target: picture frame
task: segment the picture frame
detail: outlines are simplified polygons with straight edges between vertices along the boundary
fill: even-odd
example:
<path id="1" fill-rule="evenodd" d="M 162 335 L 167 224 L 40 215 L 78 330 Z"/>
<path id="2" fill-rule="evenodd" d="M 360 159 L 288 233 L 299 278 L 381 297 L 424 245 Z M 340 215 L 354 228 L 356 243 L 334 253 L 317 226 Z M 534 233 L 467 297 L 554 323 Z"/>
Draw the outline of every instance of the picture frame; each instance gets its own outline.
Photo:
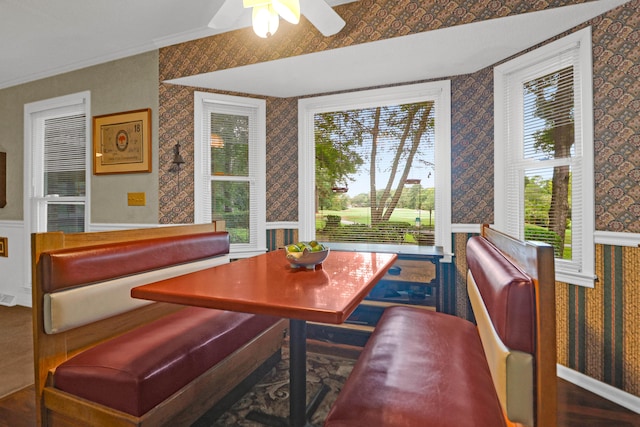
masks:
<path id="1" fill-rule="evenodd" d="M 0 208 L 4 208 L 7 202 L 6 189 L 7 189 L 6 184 L 7 180 L 6 173 L 7 175 L 6 162 L 6 156 L 7 158 L 6 152 L 0 152 Z"/>
<path id="2" fill-rule="evenodd" d="M 118 113 L 97 116 L 93 117 L 94 174 L 145 173 L 151 172 L 151 109 L 142 109 Z"/>
<path id="3" fill-rule="evenodd" d="M 0 237 L 0 257 L 8 257 L 8 238 L 6 237 Z"/>

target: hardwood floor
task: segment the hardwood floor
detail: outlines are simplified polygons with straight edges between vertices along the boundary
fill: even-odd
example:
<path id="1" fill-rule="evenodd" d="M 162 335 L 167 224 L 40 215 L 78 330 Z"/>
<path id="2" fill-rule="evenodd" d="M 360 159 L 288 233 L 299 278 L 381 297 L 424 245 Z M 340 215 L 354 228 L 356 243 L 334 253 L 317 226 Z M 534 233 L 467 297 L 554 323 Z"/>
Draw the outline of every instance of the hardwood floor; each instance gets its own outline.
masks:
<path id="1" fill-rule="evenodd" d="M 564 380 L 558 379 L 558 427 L 640 427 L 640 415 L 591 393 Z M 0 427 L 32 427 L 36 426 L 34 387 L 29 386 L 0 399 Z M 333 354 L 335 356 L 356 359 L 360 351 L 357 347 L 323 343 L 315 340 L 309 340 L 308 351 L 312 352 Z M 8 357 L 7 348 L 16 347 L 16 342 L 5 343 L 5 353 L 0 347 L 0 359 Z M 9 325 L 9 315 L 12 311 L 4 309 L 0 311 L 3 316 L 3 325 Z M 24 340 L 23 336 L 14 338 L 14 340 Z M 7 365 L 6 369 L 14 369 Z"/>
<path id="2" fill-rule="evenodd" d="M 640 415 L 605 399 L 564 380 L 558 379 L 558 427 L 640 427 Z"/>
<path id="3" fill-rule="evenodd" d="M 558 427 L 640 427 L 640 415 L 619 406 L 559 378 L 558 383 L 558 401 L 559 405 L 558 420 Z M 36 427 L 35 412 L 35 401 L 33 396 L 34 390 L 32 385 L 0 400 L 0 427 Z"/>
<path id="4" fill-rule="evenodd" d="M 33 385 L 32 385 L 0 399 L 0 427 L 36 427 L 35 402 L 35 390 Z"/>

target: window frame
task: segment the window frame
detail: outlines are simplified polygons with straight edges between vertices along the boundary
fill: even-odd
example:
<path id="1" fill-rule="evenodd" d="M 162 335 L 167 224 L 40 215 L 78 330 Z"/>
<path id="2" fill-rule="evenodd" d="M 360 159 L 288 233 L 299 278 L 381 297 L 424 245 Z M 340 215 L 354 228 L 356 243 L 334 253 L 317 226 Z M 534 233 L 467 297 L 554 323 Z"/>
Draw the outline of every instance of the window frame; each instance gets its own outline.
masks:
<path id="1" fill-rule="evenodd" d="M 435 210 L 436 223 L 435 232 L 435 244 L 442 247 L 445 255 L 442 262 L 451 262 L 451 239 L 451 84 L 449 80 L 423 83 L 360 91 L 300 99 L 298 103 L 299 140 L 298 149 L 298 197 L 299 239 L 303 241 L 313 240 L 315 236 L 315 158 L 314 115 L 318 113 L 374 107 L 380 105 L 394 105 L 431 101 L 435 102 L 435 159 L 436 163 L 435 182 L 436 191 Z"/>
<path id="2" fill-rule="evenodd" d="M 506 98 L 509 92 L 510 77 L 526 76 L 528 80 L 547 74 L 566 66 L 560 56 L 567 51 L 577 49 L 578 58 L 573 65 L 579 69 L 576 79 L 580 87 L 574 87 L 574 93 L 580 104 L 575 108 L 580 110 L 580 123 L 576 123 L 576 145 L 581 146 L 571 160 L 572 167 L 580 167 L 582 184 L 579 189 L 573 186 L 572 200 L 582 200 L 580 213 L 572 207 L 572 218 L 579 218 L 577 230 L 573 228 L 577 221 L 572 222 L 572 232 L 578 234 L 582 244 L 580 259 L 569 261 L 556 258 L 555 269 L 557 281 L 593 288 L 595 279 L 594 214 L 594 159 L 592 51 L 591 26 L 574 33 L 494 67 L 494 104 L 495 208 L 494 213 L 495 227 L 524 239 L 523 211 L 524 189 L 520 184 L 524 179 L 514 182 L 508 178 L 512 172 L 523 178 L 525 168 L 519 169 L 509 167 L 515 163 L 508 158 L 509 147 L 515 144 L 514 136 L 522 135 L 523 116 L 508 110 Z M 515 213 L 520 217 L 516 222 L 509 218 L 509 213 Z M 521 84 L 522 79 L 516 78 L 514 84 Z M 522 151 L 519 147 L 515 147 L 512 152 Z M 518 139 L 517 143 L 520 147 L 523 143 Z"/>
<path id="3" fill-rule="evenodd" d="M 249 244 L 231 244 L 230 253 L 233 258 L 242 258 L 249 257 L 266 252 L 266 116 L 266 100 L 195 91 L 194 96 L 194 223 L 204 223 L 209 221 L 205 211 L 206 197 L 204 193 L 204 185 L 206 180 L 211 181 L 211 176 L 207 174 L 207 160 L 203 156 L 204 150 L 210 147 L 210 140 L 204 137 L 205 126 L 204 107 L 207 103 L 213 103 L 224 108 L 224 106 L 246 108 L 255 113 L 255 123 L 249 126 L 255 126 L 256 140 L 249 142 L 249 164 L 255 167 L 250 167 L 248 179 L 250 186 L 250 205 L 256 214 L 251 216 L 250 229 L 254 231 Z M 230 181 L 236 181 L 231 177 Z M 218 179 L 222 181 L 227 179 Z"/>
<path id="4" fill-rule="evenodd" d="M 42 209 L 51 204 L 59 204 L 63 202 L 84 204 L 84 225 L 85 231 L 90 229 L 91 207 L 92 145 L 91 101 L 90 90 L 30 103 L 24 105 L 24 169 L 23 173 L 24 187 L 23 205 L 25 234 L 28 236 L 34 232 L 44 231 L 46 227 L 46 215 L 42 215 Z M 87 145 L 85 152 L 85 195 L 76 197 L 48 197 L 36 193 L 41 192 L 44 179 L 44 139 L 43 128 L 44 120 L 54 117 L 68 115 L 73 108 L 80 108 L 85 115 L 85 140 Z M 31 287 L 31 254 L 28 244 L 24 255 L 27 287 Z"/>

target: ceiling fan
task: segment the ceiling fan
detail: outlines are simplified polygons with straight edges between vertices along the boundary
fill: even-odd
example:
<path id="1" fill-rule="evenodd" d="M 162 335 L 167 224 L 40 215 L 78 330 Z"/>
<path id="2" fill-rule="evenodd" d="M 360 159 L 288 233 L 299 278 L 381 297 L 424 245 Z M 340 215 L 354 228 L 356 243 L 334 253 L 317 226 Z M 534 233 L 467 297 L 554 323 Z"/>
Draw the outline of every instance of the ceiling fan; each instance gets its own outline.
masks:
<path id="1" fill-rule="evenodd" d="M 231 27 L 244 13 L 246 8 L 253 7 L 253 22 L 254 30 L 259 36 L 264 37 L 275 32 L 278 25 L 278 15 L 293 23 L 298 23 L 300 13 L 309 21 L 325 36 L 330 36 L 339 32 L 344 27 L 345 22 L 325 0 L 226 0 L 215 14 L 208 25 L 212 29 L 223 29 Z M 256 26 L 256 15 L 263 12 L 265 21 L 260 30 Z M 289 13 L 279 13 L 283 8 L 295 15 L 297 10 L 297 19 Z"/>

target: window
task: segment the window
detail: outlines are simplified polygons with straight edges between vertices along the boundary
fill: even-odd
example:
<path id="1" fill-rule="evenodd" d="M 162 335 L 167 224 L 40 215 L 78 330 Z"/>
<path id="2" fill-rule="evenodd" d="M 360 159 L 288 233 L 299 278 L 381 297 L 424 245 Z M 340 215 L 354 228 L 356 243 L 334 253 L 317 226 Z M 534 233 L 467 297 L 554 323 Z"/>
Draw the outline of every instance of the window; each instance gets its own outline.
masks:
<path id="1" fill-rule="evenodd" d="M 495 219 L 496 226 L 509 233 L 528 240 L 544 241 L 553 245 L 556 258 L 556 280 L 593 287 L 594 273 L 593 158 L 591 34 L 588 28 L 495 67 L 495 186 L 496 196 Z"/>
<path id="2" fill-rule="evenodd" d="M 24 159 L 25 181 L 24 216 L 27 235 L 33 232 L 60 231 L 69 232 L 84 232 L 89 224 L 90 152 L 87 148 L 90 140 L 90 93 L 83 93 L 46 100 L 25 105 L 25 152 Z M 30 260 L 30 253 L 25 259 Z"/>
<path id="3" fill-rule="evenodd" d="M 84 232 L 88 221 L 87 192 L 89 177 L 87 165 L 87 148 L 89 127 L 88 94 L 67 97 L 25 105 L 26 121 L 29 130 L 26 134 L 25 166 L 29 174 L 27 184 L 28 204 L 25 208 L 31 221 L 31 232 L 40 231 Z"/>
<path id="4" fill-rule="evenodd" d="M 446 81 L 356 92 L 299 100 L 299 154 L 300 240 L 309 240 L 318 238 L 327 241 L 369 241 L 398 244 L 416 243 L 419 235 L 429 235 L 431 244 L 443 246 L 446 254 L 450 253 L 451 214 L 450 209 L 450 84 Z"/>
<path id="5" fill-rule="evenodd" d="M 200 223 L 223 219 L 230 236 L 232 255 L 237 258 L 255 255 L 266 250 L 265 163 L 265 101 L 256 99 L 196 92 L 195 97 L 195 194 L 195 222 Z"/>

